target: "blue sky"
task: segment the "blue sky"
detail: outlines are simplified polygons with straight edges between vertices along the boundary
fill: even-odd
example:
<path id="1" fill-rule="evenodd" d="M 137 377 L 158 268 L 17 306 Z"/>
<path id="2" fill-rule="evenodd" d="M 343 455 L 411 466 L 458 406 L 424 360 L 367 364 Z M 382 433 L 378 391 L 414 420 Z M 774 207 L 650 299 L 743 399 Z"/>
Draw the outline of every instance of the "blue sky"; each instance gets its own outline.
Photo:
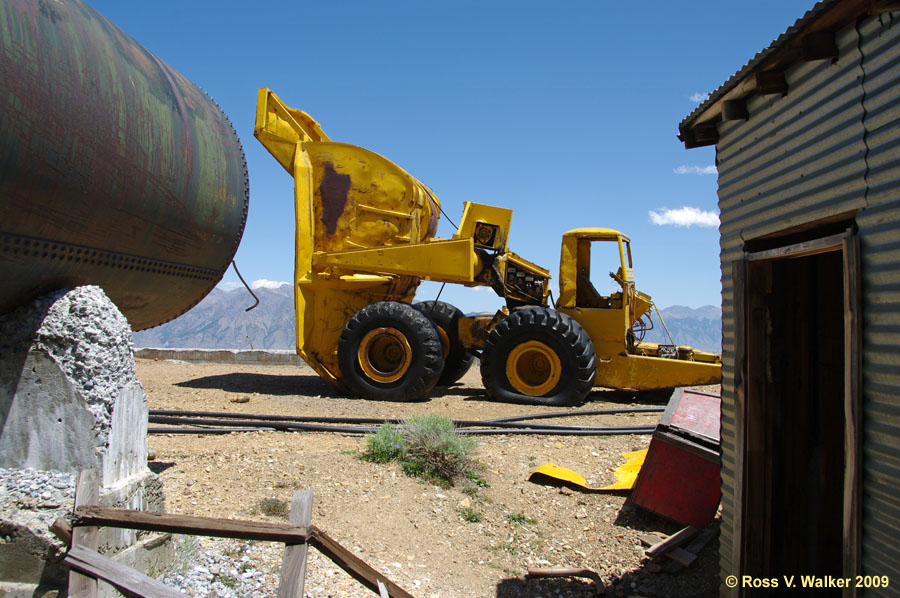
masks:
<path id="1" fill-rule="evenodd" d="M 717 227 L 658 223 L 667 210 L 694 209 L 706 223 L 717 210 L 713 147 L 685 150 L 676 137 L 678 123 L 696 107 L 702 95 L 715 89 L 812 6 L 812 0 L 656 2 L 411 1 L 251 2 L 93 0 L 89 4 L 212 96 L 234 123 L 246 152 L 250 177 L 250 212 L 236 260 L 246 280 L 293 280 L 293 181 L 252 136 L 257 87 L 271 87 L 287 104 L 312 114 L 332 140 L 359 145 L 389 158 L 434 190 L 448 215 L 457 222 L 465 200 L 513 208 L 510 247 L 525 258 L 551 269 L 556 283 L 561 234 L 582 225 L 616 228 L 631 236 L 637 286 L 661 306 L 721 304 Z M 492 310 L 499 304 L 491 291 L 447 286 L 441 297 L 468 311 Z M 418 298 L 434 298 L 439 286 L 426 283 Z M 438 235 L 449 238 L 454 229 L 442 217 Z M 599 291 L 609 286 L 601 267 Z M 237 281 L 231 269 L 224 281 Z"/>

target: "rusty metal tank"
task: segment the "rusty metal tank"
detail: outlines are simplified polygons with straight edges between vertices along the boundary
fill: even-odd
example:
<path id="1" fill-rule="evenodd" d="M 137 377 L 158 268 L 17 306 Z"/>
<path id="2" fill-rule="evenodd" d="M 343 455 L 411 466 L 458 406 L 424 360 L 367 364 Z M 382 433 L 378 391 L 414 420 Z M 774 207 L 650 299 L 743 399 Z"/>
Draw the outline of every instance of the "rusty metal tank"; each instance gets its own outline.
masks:
<path id="1" fill-rule="evenodd" d="M 155 326 L 177 317 L 202 299 L 222 277 L 236 252 L 245 224 L 248 205 L 248 180 L 243 151 L 233 127 L 218 106 L 200 89 L 80 0 L 1 0 L 0 5 L 0 313 L 8 312 L 49 290 L 86 284 L 100 285 L 137 330 Z"/>

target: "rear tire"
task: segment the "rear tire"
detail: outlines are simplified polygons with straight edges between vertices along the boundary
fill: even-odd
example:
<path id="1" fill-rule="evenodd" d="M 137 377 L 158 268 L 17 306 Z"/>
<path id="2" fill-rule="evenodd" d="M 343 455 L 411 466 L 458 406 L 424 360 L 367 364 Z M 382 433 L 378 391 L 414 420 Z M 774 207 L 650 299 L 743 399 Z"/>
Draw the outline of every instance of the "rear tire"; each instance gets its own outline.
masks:
<path id="1" fill-rule="evenodd" d="M 596 359 L 593 344 L 584 329 L 570 317 L 557 311 L 542 307 L 530 307 L 515 311 L 497 325 L 487 339 L 481 359 L 482 381 L 489 395 L 499 400 L 534 404 L 559 406 L 581 402 L 591 389 L 596 373 Z"/>
<path id="2" fill-rule="evenodd" d="M 444 355 L 439 333 L 433 322 L 409 304 L 399 302 L 387 301 L 368 305 L 359 310 L 346 324 L 338 342 L 338 363 L 341 369 L 342 381 L 355 397 L 373 400 L 412 401 L 424 397 L 435 385 L 441 373 Z"/>
<path id="3" fill-rule="evenodd" d="M 458 321 L 464 314 L 457 308 L 450 304 L 439 301 L 424 301 L 413 306 L 434 321 L 439 331 L 443 345 L 445 356 L 443 371 L 436 385 L 441 386 L 449 386 L 459 380 L 470 368 L 474 358 L 462 344 L 459 338 Z"/>

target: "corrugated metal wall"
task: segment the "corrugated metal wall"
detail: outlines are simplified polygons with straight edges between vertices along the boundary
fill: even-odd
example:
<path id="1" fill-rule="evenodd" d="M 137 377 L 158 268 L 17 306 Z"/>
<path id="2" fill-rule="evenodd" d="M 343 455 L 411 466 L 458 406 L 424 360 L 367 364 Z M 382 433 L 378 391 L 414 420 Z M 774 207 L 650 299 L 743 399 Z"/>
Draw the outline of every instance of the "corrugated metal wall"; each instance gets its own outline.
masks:
<path id="1" fill-rule="evenodd" d="M 900 596 L 900 559 L 897 555 L 897 539 L 900 532 L 900 92 L 900 23 L 887 14 L 860 23 L 864 100 L 868 174 L 867 207 L 857 219 L 862 247 L 863 301 L 863 378 L 864 408 L 863 455 L 864 463 L 862 560 L 864 573 L 889 576 L 893 586 L 887 589 L 866 591 L 865 596 Z"/>
<path id="2" fill-rule="evenodd" d="M 744 241 L 857 209 L 863 255 L 864 336 L 863 341 L 864 411 L 864 470 L 862 566 L 864 573 L 890 576 L 893 588 L 868 590 L 865 595 L 900 595 L 900 564 L 895 547 L 900 526 L 900 127 L 900 20 L 894 25 L 889 14 L 846 27 L 836 34 L 839 60 L 800 63 L 786 72 L 789 91 L 786 96 L 757 96 L 748 99 L 749 120 L 722 123 L 719 127 L 718 162 L 723 304 L 723 521 L 721 541 L 721 564 L 723 577 L 738 572 L 732 560 L 736 532 L 733 527 L 735 513 L 734 312 L 732 264 L 743 257 Z"/>

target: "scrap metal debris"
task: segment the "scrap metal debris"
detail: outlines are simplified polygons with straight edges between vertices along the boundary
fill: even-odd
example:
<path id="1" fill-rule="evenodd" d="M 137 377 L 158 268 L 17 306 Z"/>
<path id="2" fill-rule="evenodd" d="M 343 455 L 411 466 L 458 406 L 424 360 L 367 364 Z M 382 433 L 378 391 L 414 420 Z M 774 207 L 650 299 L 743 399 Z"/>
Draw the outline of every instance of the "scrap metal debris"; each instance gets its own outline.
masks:
<path id="1" fill-rule="evenodd" d="M 597 591 L 597 595 L 604 595 L 605 589 L 600 576 L 597 572 L 590 569 L 559 567 L 560 568 L 542 569 L 532 569 L 527 572 L 526 577 L 585 577 L 594 581 Z"/>
<path id="2" fill-rule="evenodd" d="M 628 452 L 621 454 L 627 461 L 615 469 L 616 482 L 600 488 L 590 487 L 582 475 L 572 470 L 550 463 L 542 465 L 535 470 L 529 477 L 529 482 L 544 483 L 558 481 L 585 491 L 594 492 L 631 490 L 646 457 L 647 449 L 635 451 Z"/>

